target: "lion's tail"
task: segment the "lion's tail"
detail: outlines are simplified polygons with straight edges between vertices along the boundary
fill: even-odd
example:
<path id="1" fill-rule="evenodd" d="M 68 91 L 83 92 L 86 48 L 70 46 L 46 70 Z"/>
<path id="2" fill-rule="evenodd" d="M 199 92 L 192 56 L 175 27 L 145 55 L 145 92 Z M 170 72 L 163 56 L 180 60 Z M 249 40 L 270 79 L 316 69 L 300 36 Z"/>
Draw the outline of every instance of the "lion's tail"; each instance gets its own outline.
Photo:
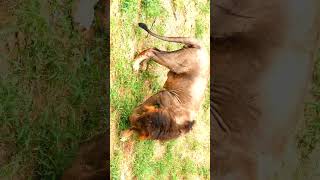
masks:
<path id="1" fill-rule="evenodd" d="M 149 30 L 146 24 L 142 23 L 138 23 L 139 27 L 140 27 L 146 31 L 151 35 L 159 39 L 170 42 L 173 42 L 185 44 L 192 47 L 199 48 L 201 47 L 201 45 L 197 40 L 197 39 L 189 37 L 167 37 L 158 35 Z"/>

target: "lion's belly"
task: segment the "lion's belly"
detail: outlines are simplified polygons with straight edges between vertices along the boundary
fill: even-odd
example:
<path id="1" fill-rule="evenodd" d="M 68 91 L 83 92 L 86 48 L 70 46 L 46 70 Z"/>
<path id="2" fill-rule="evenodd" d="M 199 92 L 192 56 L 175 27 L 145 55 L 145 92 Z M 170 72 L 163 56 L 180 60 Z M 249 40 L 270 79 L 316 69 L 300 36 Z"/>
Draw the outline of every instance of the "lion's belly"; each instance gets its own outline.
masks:
<path id="1" fill-rule="evenodd" d="M 193 103 L 197 111 L 200 107 L 204 98 L 206 88 L 208 80 L 204 78 L 200 77 L 199 76 L 194 82 L 190 87 L 190 88 L 189 92 Z"/>
<path id="2" fill-rule="evenodd" d="M 175 74 L 169 71 L 167 80 L 165 83 L 164 88 L 172 92 L 173 92 L 177 93 L 180 99 L 183 104 L 187 104 L 189 109 L 193 109 L 197 111 L 198 111 L 199 108 L 204 97 L 206 87 L 208 82 L 207 78 L 200 76 L 191 77 L 180 75 Z"/>

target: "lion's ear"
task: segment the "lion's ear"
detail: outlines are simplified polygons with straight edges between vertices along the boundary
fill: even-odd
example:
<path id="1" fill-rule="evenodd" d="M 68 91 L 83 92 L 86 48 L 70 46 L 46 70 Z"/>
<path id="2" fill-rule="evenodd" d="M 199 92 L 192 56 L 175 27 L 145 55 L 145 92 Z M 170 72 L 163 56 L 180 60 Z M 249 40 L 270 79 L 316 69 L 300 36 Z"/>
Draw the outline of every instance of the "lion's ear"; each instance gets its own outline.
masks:
<path id="1" fill-rule="evenodd" d="M 183 132 L 187 133 L 188 131 L 189 133 L 190 129 L 191 131 L 196 121 L 194 120 L 190 121 L 188 121 L 184 123 L 182 128 Z"/>

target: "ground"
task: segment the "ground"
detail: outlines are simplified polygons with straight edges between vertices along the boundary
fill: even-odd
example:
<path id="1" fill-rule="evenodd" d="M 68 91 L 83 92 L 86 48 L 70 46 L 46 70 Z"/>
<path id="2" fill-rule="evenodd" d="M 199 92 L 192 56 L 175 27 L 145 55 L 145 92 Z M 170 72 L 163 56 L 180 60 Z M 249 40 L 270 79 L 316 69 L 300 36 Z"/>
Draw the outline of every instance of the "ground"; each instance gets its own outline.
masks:
<path id="1" fill-rule="evenodd" d="M 177 139 L 163 143 L 155 141 L 140 141 L 135 138 L 126 142 L 119 141 L 120 137 L 120 132 L 129 126 L 128 117 L 131 113 L 134 107 L 150 96 L 158 91 L 162 86 L 166 78 L 167 69 L 155 63 L 150 63 L 149 69 L 145 72 L 135 73 L 132 70 L 132 61 L 135 55 L 145 49 L 152 47 L 156 47 L 163 50 L 174 50 L 183 46 L 181 44 L 169 43 L 151 37 L 144 31 L 138 27 L 138 22 L 143 22 L 147 24 L 151 30 L 159 34 L 167 36 L 189 36 L 199 38 L 206 46 L 209 52 L 209 30 L 210 14 L 209 1 L 205 0 L 200 1 L 196 0 L 170 0 L 166 1 L 154 0 L 126 0 L 124 1 L 116 0 L 111 2 L 111 17 L 110 32 L 111 53 L 110 62 L 111 100 L 110 104 L 111 120 L 111 173 L 112 179 L 210 179 L 210 131 L 209 108 L 209 88 L 208 86 L 205 102 L 200 112 L 195 126 L 190 133 Z"/>

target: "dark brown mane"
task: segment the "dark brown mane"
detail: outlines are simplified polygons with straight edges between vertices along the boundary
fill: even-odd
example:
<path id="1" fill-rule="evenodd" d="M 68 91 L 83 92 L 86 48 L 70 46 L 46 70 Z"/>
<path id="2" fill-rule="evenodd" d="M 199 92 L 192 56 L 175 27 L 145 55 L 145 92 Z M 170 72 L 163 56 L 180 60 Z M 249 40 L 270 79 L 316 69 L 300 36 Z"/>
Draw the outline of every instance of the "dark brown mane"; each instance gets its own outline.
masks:
<path id="1" fill-rule="evenodd" d="M 177 138 L 180 134 L 189 132 L 192 128 L 194 124 L 195 121 L 188 121 L 181 125 L 176 123 L 175 119 L 166 111 L 157 111 L 155 112 L 151 112 L 147 113 L 139 119 L 138 124 L 139 122 L 138 126 L 142 129 L 146 130 L 148 135 L 150 139 L 159 140 L 167 140 L 175 138 Z"/>

